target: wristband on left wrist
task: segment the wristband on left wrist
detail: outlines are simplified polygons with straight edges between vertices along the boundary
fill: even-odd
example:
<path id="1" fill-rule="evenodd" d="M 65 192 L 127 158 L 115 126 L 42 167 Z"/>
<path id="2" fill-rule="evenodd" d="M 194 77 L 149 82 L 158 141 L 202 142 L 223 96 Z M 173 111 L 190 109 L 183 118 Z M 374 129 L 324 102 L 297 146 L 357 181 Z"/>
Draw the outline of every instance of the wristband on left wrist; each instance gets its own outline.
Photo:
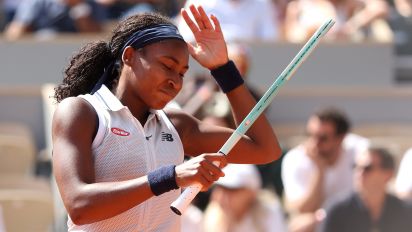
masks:
<path id="1" fill-rule="evenodd" d="M 227 63 L 215 69 L 211 70 L 211 73 L 217 83 L 224 93 L 227 93 L 231 91 L 244 83 L 244 81 L 235 65 L 233 61 L 229 60 Z"/>

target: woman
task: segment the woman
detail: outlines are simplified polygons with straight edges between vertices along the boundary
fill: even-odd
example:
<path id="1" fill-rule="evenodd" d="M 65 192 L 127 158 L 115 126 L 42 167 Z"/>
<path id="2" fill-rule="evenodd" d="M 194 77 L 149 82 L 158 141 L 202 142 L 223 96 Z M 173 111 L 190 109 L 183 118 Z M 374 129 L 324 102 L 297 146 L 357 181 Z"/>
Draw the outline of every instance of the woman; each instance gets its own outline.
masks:
<path id="1" fill-rule="evenodd" d="M 278 158 L 280 151 L 276 138 L 266 118 L 261 116 L 247 134 L 243 136 L 228 157 L 215 153 L 231 135 L 232 129 L 203 124 L 193 117 L 177 110 L 162 110 L 177 94 L 182 87 L 182 79 L 188 68 L 189 54 L 203 66 L 210 69 L 230 101 L 237 122 L 241 121 L 256 103 L 243 83 L 233 63 L 228 60 L 225 42 L 217 19 L 213 15 L 209 19 L 202 8 L 191 6 L 190 10 L 195 20 L 190 20 L 187 10 L 182 10 L 182 15 L 196 37 L 196 45 L 186 44 L 173 24 L 162 16 L 152 14 L 136 15 L 122 21 L 114 31 L 109 43 L 99 42 L 86 45 L 71 61 L 65 72 L 63 83 L 57 87 L 55 96 L 59 104 L 53 119 L 53 162 L 54 174 L 64 203 L 69 215 L 69 231 L 179 231 L 181 221 L 169 208 L 170 203 L 180 195 L 180 189 L 199 182 L 205 190 L 224 173 L 220 170 L 227 162 L 242 163 L 268 163 Z M 183 153 L 196 157 L 183 163 Z M 213 165 L 216 160 L 221 163 L 220 167 Z"/>

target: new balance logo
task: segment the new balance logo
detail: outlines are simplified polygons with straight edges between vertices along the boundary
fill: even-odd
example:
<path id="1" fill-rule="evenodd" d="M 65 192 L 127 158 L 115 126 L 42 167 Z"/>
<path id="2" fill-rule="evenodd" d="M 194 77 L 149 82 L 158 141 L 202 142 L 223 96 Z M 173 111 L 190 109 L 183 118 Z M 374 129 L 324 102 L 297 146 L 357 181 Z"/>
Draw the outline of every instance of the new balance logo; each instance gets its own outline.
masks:
<path id="1" fill-rule="evenodd" d="M 174 140 L 172 136 L 173 135 L 168 133 L 162 132 L 161 134 L 162 138 L 162 142 L 163 141 L 173 142 Z"/>

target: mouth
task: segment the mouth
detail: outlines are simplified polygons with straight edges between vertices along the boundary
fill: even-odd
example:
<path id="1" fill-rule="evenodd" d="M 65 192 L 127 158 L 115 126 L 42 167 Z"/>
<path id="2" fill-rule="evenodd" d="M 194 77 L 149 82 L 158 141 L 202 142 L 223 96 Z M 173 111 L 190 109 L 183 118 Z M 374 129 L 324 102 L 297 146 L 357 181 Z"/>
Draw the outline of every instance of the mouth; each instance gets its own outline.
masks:
<path id="1" fill-rule="evenodd" d="M 177 94 L 176 95 L 175 91 L 170 91 L 163 89 L 162 89 L 158 92 L 160 92 L 164 95 L 166 95 L 169 99 L 170 97 L 170 100 L 174 98 Z"/>

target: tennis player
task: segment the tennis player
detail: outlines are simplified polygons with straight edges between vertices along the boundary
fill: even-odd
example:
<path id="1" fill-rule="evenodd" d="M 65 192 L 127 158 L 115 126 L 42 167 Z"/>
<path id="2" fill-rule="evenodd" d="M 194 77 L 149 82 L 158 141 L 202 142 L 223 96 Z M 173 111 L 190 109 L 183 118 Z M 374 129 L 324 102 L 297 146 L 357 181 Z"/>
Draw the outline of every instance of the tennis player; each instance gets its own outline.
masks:
<path id="1" fill-rule="evenodd" d="M 206 191 L 213 182 L 225 174 L 220 170 L 228 163 L 268 163 L 278 158 L 281 152 L 276 138 L 267 119 L 262 115 L 226 157 L 216 153 L 232 133 L 232 129 L 205 124 L 193 117 L 177 110 L 164 107 L 181 91 L 184 74 L 188 69 L 189 54 L 204 67 L 209 69 L 230 102 L 236 122 L 241 122 L 256 102 L 245 86 L 239 72 L 228 58 L 226 46 L 218 20 L 213 16 L 208 17 L 202 7 L 191 6 L 190 11 L 194 19 L 190 19 L 188 11 L 182 10 L 182 15 L 196 38 L 195 44 L 187 44 L 171 21 L 157 14 L 135 15 L 119 23 L 108 42 L 102 41 L 91 43 L 83 47 L 71 60 L 65 71 L 63 82 L 56 88 L 55 97 L 59 103 L 53 119 L 53 169 L 62 199 L 69 215 L 68 223 L 69 231 L 180 231 L 180 218 L 169 209 L 169 204 L 181 194 L 181 188 L 200 183 Z M 195 157 L 183 163 L 184 153 Z M 213 161 L 220 161 L 220 167 L 213 165 Z"/>

